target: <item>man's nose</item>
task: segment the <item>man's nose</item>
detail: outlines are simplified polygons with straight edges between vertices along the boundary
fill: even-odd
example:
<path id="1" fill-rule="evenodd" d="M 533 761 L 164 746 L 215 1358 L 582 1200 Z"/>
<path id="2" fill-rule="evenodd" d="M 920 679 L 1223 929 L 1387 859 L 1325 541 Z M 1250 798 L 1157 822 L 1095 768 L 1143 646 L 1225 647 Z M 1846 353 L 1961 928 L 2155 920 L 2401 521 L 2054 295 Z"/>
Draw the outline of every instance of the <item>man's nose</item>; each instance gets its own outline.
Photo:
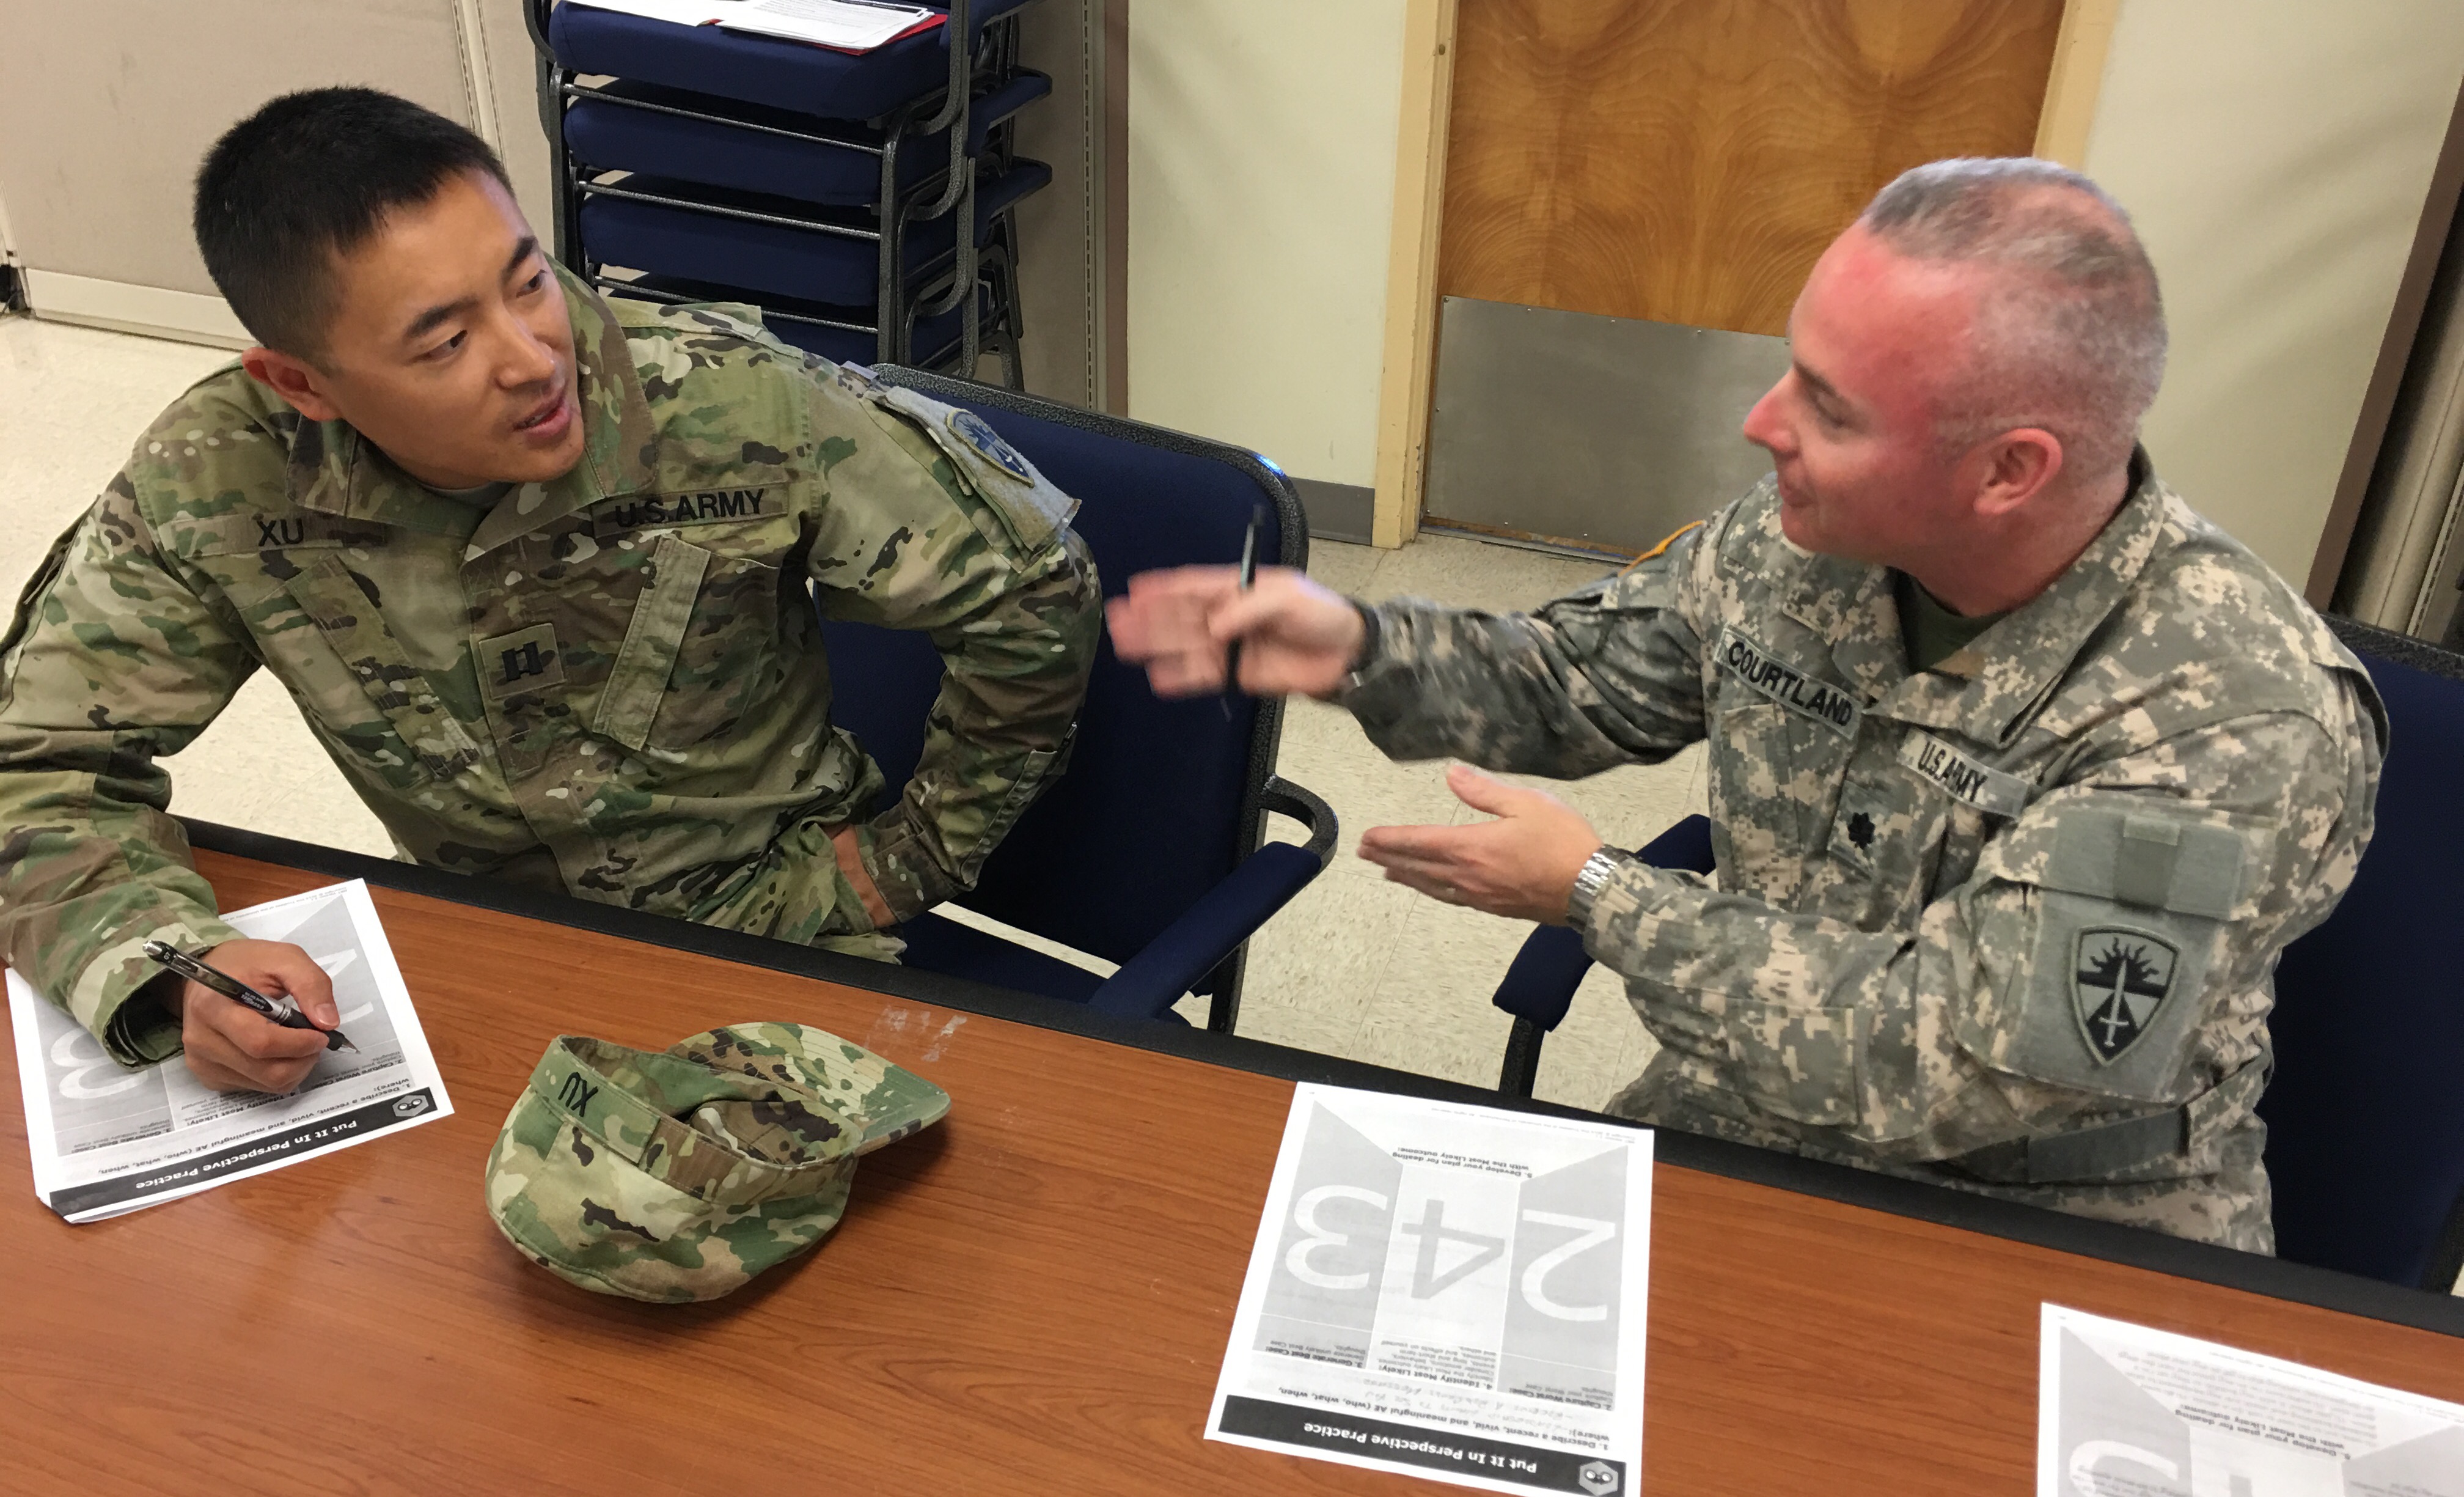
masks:
<path id="1" fill-rule="evenodd" d="M 1785 423 L 1779 418 L 1776 409 L 1786 381 L 1785 376 L 1764 395 L 1748 413 L 1741 429 L 1746 439 L 1776 453 L 1787 440 Z"/>
<path id="2" fill-rule="evenodd" d="M 554 378 L 559 363 L 556 350 L 537 334 L 519 318 L 509 319 L 509 334 L 502 362 L 499 366 L 499 383 L 509 389 L 539 384 Z"/>

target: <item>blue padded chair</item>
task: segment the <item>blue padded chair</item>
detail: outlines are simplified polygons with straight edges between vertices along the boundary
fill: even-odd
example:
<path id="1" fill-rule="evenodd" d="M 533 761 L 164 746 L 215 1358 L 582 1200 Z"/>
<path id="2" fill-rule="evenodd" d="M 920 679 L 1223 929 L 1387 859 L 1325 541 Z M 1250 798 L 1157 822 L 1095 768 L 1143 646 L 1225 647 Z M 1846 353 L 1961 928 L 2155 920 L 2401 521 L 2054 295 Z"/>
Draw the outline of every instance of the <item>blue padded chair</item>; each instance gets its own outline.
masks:
<path id="1" fill-rule="evenodd" d="M 1237 1016 L 1244 940 L 1326 866 L 1337 832 L 1334 814 L 1318 797 L 1271 774 L 1283 721 L 1281 701 L 1231 697 L 1164 700 L 1151 691 L 1143 671 L 1115 658 L 1107 636 L 1100 649 L 1066 774 L 1027 812 L 988 860 L 966 908 L 1122 966 L 1110 980 L 929 913 L 903 927 L 909 964 L 1076 1002 L 1120 1016 L 1165 1017 L 1185 991 L 1211 997 L 1209 1027 L 1229 1032 Z M 1082 506 L 1072 525 L 1094 555 L 1107 596 L 1118 596 L 1133 574 L 1163 566 L 1237 561 L 1253 514 L 1265 508 L 1257 549 L 1262 561 L 1306 566 L 1307 524 L 1290 480 L 1261 456 L 1234 448 L 980 385 L 896 367 L 880 368 L 882 380 L 977 412 Z M 942 669 L 925 634 L 824 620 L 834 688 L 833 714 L 881 764 L 893 795 L 914 767 Z M 1298 818 L 1310 827 L 1307 847 L 1261 843 L 1267 810 Z"/>
<path id="2" fill-rule="evenodd" d="M 2373 835 L 2345 898 L 2324 923 L 2288 946 L 2278 964 L 2271 1026 L 2277 1069 L 2258 1110 L 2270 1127 L 2267 1150 L 2279 1256 L 2411 1287 L 2447 1290 L 2464 1268 L 2464 656 L 2346 619 L 2330 625 L 2367 665 L 2387 707 L 2391 727 Z"/>
<path id="3" fill-rule="evenodd" d="M 1531 1097 L 1545 1038 L 1566 1018 L 1574 993 L 1593 963 L 1578 934 L 1567 926 L 1540 926 L 1529 936 L 1493 995 L 1492 1003 L 1515 1018 L 1504 1055 L 1498 1090 L 1522 1099 Z M 1703 815 L 1685 817 L 1639 851 L 1636 856 L 1652 867 L 1709 874 L 1715 868 L 1709 823 Z"/>

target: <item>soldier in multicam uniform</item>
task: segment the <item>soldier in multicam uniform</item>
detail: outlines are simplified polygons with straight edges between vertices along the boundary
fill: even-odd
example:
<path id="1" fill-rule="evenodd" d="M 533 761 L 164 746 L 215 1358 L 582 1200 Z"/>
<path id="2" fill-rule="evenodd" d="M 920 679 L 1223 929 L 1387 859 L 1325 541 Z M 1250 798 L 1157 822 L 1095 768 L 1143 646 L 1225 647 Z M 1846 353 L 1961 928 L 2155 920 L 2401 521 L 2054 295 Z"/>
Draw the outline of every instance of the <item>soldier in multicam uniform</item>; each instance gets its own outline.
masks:
<path id="1" fill-rule="evenodd" d="M 337 1024 L 324 977 L 297 947 L 237 939 L 191 866 L 157 759 L 192 741 L 260 664 L 275 674 L 405 856 L 429 865 L 871 957 L 896 956 L 895 925 L 960 890 L 1061 764 L 1093 655 L 1098 583 L 1064 496 L 980 420 L 802 355 L 765 333 L 749 308 L 606 302 L 545 259 L 484 143 L 426 110 L 368 90 L 323 90 L 278 99 L 223 138 L 199 176 L 198 240 L 234 309 L 264 344 L 178 399 L 26 586 L 0 664 L 0 936 L 9 961 L 132 1065 L 181 1049 L 209 1085 L 288 1090 L 313 1066 L 324 1037 L 274 1026 L 235 1004 L 159 982 L 139 946 L 165 938 Z M 913 781 L 877 816 L 881 771 L 830 717 L 830 681 L 807 586 L 827 616 L 929 631 L 947 669 Z"/>
<path id="2" fill-rule="evenodd" d="M 2165 341 L 2155 275 L 2120 209 L 2084 179 L 2042 162 L 1948 162 L 1915 169 L 1885 189 L 1815 269 L 1791 320 L 1793 366 L 1749 417 L 1745 434 L 1774 453 L 1776 476 L 1619 575 L 1524 616 L 1447 610 L 1407 599 L 1367 608 L 1278 574 L 1243 597 L 1216 570 L 1145 576 L 1114 608 L 1114 641 L 1167 692 L 1216 690 L 1234 637 L 1249 690 L 1311 692 L 1345 704 L 1384 752 L 1562 778 L 1661 759 L 1706 737 L 1717 884 L 1613 852 L 1564 804 L 1458 766 L 1452 784 L 1489 823 L 1370 831 L 1362 853 L 1415 889 L 1507 916 L 1574 924 L 1596 959 L 1619 972 L 1659 1052 L 1609 1109 L 1623 1115 L 2263 1252 L 2274 1244 L 2256 1103 L 2270 1068 L 2267 1020 L 2277 954 L 2332 911 L 2367 842 L 2387 721 L 2367 675 L 2291 587 L 2158 481 L 2133 436 L 2161 377 Z"/>

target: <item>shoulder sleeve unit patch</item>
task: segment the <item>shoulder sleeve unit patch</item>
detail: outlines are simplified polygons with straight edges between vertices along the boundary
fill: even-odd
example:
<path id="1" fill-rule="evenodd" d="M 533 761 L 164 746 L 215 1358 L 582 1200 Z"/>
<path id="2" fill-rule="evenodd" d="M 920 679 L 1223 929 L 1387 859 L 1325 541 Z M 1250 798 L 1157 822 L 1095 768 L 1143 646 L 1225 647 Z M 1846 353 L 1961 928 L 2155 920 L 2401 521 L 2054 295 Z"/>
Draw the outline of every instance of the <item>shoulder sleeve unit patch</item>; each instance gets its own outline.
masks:
<path id="1" fill-rule="evenodd" d="M 2012 1033 L 1963 1035 L 1963 1042 L 2021 1075 L 2133 1103 L 2180 1102 L 2197 1089 L 2186 1067 L 2207 1005 L 2207 980 L 2238 902 L 2249 844 L 2241 830 L 2159 814 L 2091 805 L 2066 810 L 2055 827 L 2054 847 L 2033 894 L 2035 926 L 2027 961 L 2013 975 L 2013 1002 L 2001 1009 Z"/>
<path id="2" fill-rule="evenodd" d="M 973 411 L 946 406 L 907 389 L 885 385 L 876 387 L 869 397 L 921 429 L 949 461 L 960 481 L 997 512 L 1014 540 L 1025 553 L 1041 552 L 1076 512 L 1076 502 L 1050 482 L 983 417 Z"/>

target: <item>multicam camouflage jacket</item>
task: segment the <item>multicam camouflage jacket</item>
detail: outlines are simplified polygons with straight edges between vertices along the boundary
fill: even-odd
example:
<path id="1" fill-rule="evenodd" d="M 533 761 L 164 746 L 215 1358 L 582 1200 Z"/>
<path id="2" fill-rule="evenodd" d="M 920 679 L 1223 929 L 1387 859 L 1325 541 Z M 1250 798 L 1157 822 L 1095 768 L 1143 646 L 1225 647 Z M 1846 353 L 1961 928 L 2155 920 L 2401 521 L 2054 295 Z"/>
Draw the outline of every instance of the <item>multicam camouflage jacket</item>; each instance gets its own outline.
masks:
<path id="1" fill-rule="evenodd" d="M 158 759 L 190 743 L 260 664 L 273 671 L 404 855 L 434 867 L 529 882 L 589 899 L 882 955 L 898 948 L 875 934 L 962 889 L 1061 760 L 1090 670 L 1098 618 L 1095 569 L 1066 522 L 1073 505 L 979 420 L 803 356 L 761 331 L 749 309 L 606 302 L 565 280 L 588 446 L 573 471 L 481 508 L 418 486 L 343 423 L 309 423 L 233 365 L 190 388 L 140 440 L 130 461 L 27 584 L 0 661 L 0 934 L 8 960 L 131 1064 L 173 1052 L 178 1033 L 154 1004 L 125 1002 L 152 973 L 138 949 L 150 936 L 197 947 L 232 937 L 190 863 Z M 893 806 L 874 815 L 881 772 L 832 717 L 814 600 L 827 616 L 928 631 L 946 667 L 917 771 Z"/>
<path id="2" fill-rule="evenodd" d="M 1410 601 L 1381 606 L 1377 646 L 1343 699 L 1380 748 L 1398 758 L 1455 756 L 1504 770 L 1569 778 L 1665 756 L 1706 737 L 1717 883 L 1628 862 L 1591 901 L 1581 930 L 1595 958 L 1618 972 L 1661 1050 L 1610 1109 L 1626 1115 L 2255 1250 L 2273 1249 L 2261 1124 L 2252 1109 L 2266 1081 L 2272 975 L 2281 947 L 2326 917 L 2348 884 L 2369 835 L 2387 719 L 2365 671 L 2278 577 L 2156 481 L 2140 457 L 2131 497 L 2055 584 L 1931 670 L 1910 673 L 1888 571 L 1798 550 L 1785 540 L 1769 481 L 1650 560 L 1525 617 L 1455 612 Z"/>

